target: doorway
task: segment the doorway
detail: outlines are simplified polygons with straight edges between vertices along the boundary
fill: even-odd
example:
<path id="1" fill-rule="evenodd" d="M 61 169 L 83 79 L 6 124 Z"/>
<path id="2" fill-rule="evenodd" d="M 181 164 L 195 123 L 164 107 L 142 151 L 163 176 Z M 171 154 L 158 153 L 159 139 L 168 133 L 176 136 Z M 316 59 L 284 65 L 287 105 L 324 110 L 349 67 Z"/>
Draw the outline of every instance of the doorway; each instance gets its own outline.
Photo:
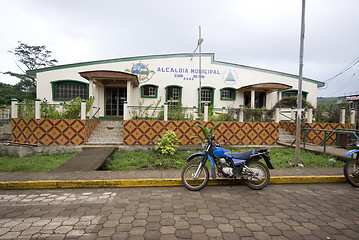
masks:
<path id="1" fill-rule="evenodd" d="M 125 101 L 127 101 L 127 89 L 122 87 L 107 87 L 105 90 L 105 110 L 106 116 L 113 117 L 117 117 L 121 116 L 122 117 L 124 112 L 124 108 L 123 106 Z"/>

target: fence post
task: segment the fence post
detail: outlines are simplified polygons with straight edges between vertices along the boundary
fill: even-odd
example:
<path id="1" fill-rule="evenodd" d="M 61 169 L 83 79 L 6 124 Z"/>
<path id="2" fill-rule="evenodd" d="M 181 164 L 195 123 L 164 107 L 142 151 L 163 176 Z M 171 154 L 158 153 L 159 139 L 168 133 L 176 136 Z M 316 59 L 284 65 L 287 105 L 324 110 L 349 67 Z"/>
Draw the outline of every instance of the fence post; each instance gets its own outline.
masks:
<path id="1" fill-rule="evenodd" d="M 292 107 L 291 110 L 291 120 L 289 121 L 294 122 L 295 116 L 295 112 L 294 111 L 295 107 Z"/>
<path id="2" fill-rule="evenodd" d="M 275 123 L 279 123 L 280 119 L 279 121 L 280 111 L 280 110 L 281 109 L 277 108 L 275 110 Z"/>
<path id="3" fill-rule="evenodd" d="M 123 120 L 129 120 L 128 117 L 129 119 L 129 115 L 128 112 L 129 114 L 128 109 L 128 102 L 126 101 L 124 101 L 123 108 Z"/>
<path id="4" fill-rule="evenodd" d="M 197 113 L 197 107 L 195 106 L 193 106 L 193 116 L 194 120 L 197 120 L 197 116 L 198 118 Z"/>
<path id="5" fill-rule="evenodd" d="M 164 121 L 168 121 L 168 104 L 166 101 L 164 104 Z"/>
<path id="6" fill-rule="evenodd" d="M 208 107 L 209 109 L 207 102 L 204 107 L 204 121 L 208 121 Z"/>
<path id="7" fill-rule="evenodd" d="M 35 119 L 40 119 L 41 117 L 41 110 L 40 112 L 41 108 L 40 102 L 41 100 L 37 98 L 35 100 Z"/>
<path id="8" fill-rule="evenodd" d="M 355 124 L 355 112 L 356 114 L 355 108 L 352 108 L 350 114 L 350 122 L 351 124 Z"/>
<path id="9" fill-rule="evenodd" d="M 11 99 L 11 116 L 12 120 L 13 118 L 17 118 L 18 116 L 18 105 L 17 107 L 18 100 L 14 98 L 15 99 Z"/>
<path id="10" fill-rule="evenodd" d="M 244 120 L 244 112 L 243 105 L 240 105 L 239 114 L 239 122 L 243 122 Z"/>
<path id="11" fill-rule="evenodd" d="M 265 122 L 265 111 L 263 107 L 261 110 L 261 121 L 264 122 Z"/>
<path id="12" fill-rule="evenodd" d="M 343 106 L 340 110 L 340 124 L 345 124 L 345 109 Z"/>
<path id="13" fill-rule="evenodd" d="M 311 108 L 308 109 L 308 114 L 307 123 L 312 123 L 313 119 L 312 121 L 313 117 L 313 109 Z"/>
<path id="14" fill-rule="evenodd" d="M 86 120 L 86 100 L 81 100 L 81 120 Z"/>

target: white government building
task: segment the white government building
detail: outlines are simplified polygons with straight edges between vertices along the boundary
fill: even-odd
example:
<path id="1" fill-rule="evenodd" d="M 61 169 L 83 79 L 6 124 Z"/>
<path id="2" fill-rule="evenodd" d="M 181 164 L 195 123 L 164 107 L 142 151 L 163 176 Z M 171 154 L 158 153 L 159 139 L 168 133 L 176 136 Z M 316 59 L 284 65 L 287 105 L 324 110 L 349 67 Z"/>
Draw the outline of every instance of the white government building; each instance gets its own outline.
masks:
<path id="1" fill-rule="evenodd" d="M 186 54 L 172 54 L 130 57 L 70 64 L 32 70 L 26 73 L 37 78 L 37 98 L 46 100 L 51 103 L 58 103 L 70 100 L 79 96 L 84 99 L 93 96 L 95 99 L 94 106 L 100 108 L 99 117 L 122 117 L 124 111 L 123 107 L 125 100 L 129 106 L 135 106 L 141 104 L 145 106 L 160 101 L 160 106 L 166 102 L 173 105 L 180 103 L 185 107 L 199 106 L 199 93 L 201 88 L 201 105 L 208 104 L 217 108 L 228 107 L 237 108 L 242 105 L 254 108 L 264 107 L 270 110 L 282 97 L 297 95 L 298 89 L 298 76 L 281 72 L 214 60 L 214 53 L 201 53 L 201 79 L 199 75 L 199 55 Z M 317 103 L 317 88 L 324 86 L 324 83 L 313 79 L 303 78 L 303 97 L 315 107 Z"/>

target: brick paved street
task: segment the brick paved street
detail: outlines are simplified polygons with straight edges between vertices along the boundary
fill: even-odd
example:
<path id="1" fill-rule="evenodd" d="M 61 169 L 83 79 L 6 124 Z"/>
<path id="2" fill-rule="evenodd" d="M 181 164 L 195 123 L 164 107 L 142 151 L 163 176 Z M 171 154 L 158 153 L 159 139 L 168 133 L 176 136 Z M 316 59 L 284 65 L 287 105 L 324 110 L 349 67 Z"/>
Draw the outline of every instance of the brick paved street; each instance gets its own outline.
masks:
<path id="1" fill-rule="evenodd" d="M 359 239 L 359 190 L 352 187 L 348 184 L 282 184 L 280 185 L 271 185 L 260 191 L 253 191 L 244 186 L 226 187 L 207 187 L 199 192 L 191 192 L 182 187 L 132 188 L 82 189 L 46 190 L 16 190 L 0 191 L 0 239 L 27 239 L 31 238 L 42 239 L 177 239 L 185 238 L 190 239 L 326 239 Z"/>

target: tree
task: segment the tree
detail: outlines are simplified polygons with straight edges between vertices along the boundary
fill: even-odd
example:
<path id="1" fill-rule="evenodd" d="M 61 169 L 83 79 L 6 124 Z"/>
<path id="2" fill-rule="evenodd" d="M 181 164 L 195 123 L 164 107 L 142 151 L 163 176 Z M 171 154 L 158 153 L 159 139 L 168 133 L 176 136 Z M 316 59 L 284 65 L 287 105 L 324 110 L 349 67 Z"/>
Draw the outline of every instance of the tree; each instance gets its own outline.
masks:
<path id="1" fill-rule="evenodd" d="M 17 93 L 15 89 L 12 85 L 4 83 L 0 83 L 0 106 L 3 105 L 10 105 L 11 101 L 11 98 L 15 98 L 17 97 Z"/>
<path id="2" fill-rule="evenodd" d="M 26 74 L 26 71 L 31 70 L 37 69 L 41 67 L 54 66 L 58 61 L 54 59 L 51 59 L 51 51 L 47 50 L 45 45 L 41 46 L 31 46 L 26 44 L 19 41 L 18 43 L 19 45 L 13 50 L 8 52 L 12 53 L 17 59 L 16 63 L 22 73 L 16 73 L 9 71 L 2 73 L 21 79 L 14 87 L 17 91 L 20 91 L 20 100 L 27 98 L 28 99 L 35 99 L 36 95 L 36 79 Z"/>

